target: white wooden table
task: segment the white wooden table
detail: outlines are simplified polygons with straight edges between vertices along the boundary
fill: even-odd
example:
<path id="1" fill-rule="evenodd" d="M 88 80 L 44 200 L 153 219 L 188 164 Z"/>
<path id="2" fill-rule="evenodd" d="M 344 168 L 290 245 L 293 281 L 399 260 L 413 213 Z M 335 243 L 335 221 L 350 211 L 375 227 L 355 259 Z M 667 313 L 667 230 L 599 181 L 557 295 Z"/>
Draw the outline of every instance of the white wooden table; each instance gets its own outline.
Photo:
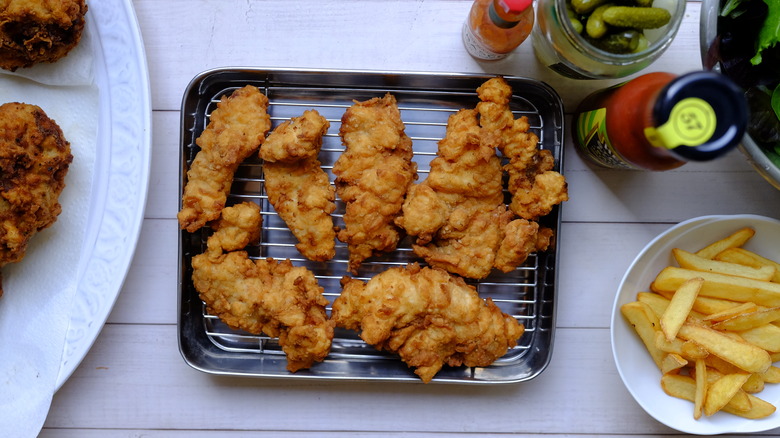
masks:
<path id="1" fill-rule="evenodd" d="M 690 164 L 675 172 L 651 173 L 594 170 L 580 160 L 567 137 L 564 172 L 569 182 L 571 200 L 563 204 L 557 305 L 557 327 L 551 364 L 540 376 L 526 383 L 503 386 L 467 386 L 375 383 L 362 384 L 214 377 L 191 369 L 180 356 L 177 343 L 177 239 L 179 111 L 184 88 L 202 70 L 226 66 L 291 67 L 484 73 L 526 76 L 546 81 L 560 93 L 568 113 L 588 93 L 616 81 L 573 81 L 558 77 L 537 63 L 529 40 L 511 58 L 495 63 L 476 63 L 463 49 L 459 34 L 471 0 L 134 0 L 134 4 L 145 43 L 153 96 L 153 161 L 147 209 L 137 253 L 118 301 L 98 340 L 74 374 L 55 396 L 42 437 L 119 437 L 284 436 L 350 437 L 395 434 L 406 436 L 479 435 L 651 435 L 676 433 L 648 416 L 630 396 L 618 377 L 609 345 L 609 317 L 615 289 L 632 259 L 649 240 L 675 223 L 700 215 L 749 213 L 780 217 L 780 193 L 759 177 L 738 152 L 709 164 Z M 699 53 L 699 2 L 689 2 L 685 20 L 670 50 L 645 71 L 687 72 L 701 68 Z"/>

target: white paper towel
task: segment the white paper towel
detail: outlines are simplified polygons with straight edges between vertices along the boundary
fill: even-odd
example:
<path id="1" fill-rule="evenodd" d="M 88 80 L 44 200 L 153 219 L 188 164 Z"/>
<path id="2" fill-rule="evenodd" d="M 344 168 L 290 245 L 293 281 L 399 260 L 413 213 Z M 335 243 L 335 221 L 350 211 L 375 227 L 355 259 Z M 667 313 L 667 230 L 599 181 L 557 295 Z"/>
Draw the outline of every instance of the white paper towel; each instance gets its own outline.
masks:
<path id="1" fill-rule="evenodd" d="M 60 126 L 70 144 L 74 159 L 65 178 L 66 185 L 60 197 L 63 210 L 55 224 L 33 236 L 23 261 L 2 267 L 4 296 L 0 298 L 0 436 L 35 437 L 40 432 L 49 410 L 59 372 L 72 301 L 77 289 L 76 279 L 89 212 L 99 115 L 99 92 L 93 81 L 93 65 L 92 48 L 88 36 L 68 57 L 57 63 L 0 75 L 0 103 L 21 102 L 38 105 Z M 86 35 L 91 33 L 88 22 Z"/>

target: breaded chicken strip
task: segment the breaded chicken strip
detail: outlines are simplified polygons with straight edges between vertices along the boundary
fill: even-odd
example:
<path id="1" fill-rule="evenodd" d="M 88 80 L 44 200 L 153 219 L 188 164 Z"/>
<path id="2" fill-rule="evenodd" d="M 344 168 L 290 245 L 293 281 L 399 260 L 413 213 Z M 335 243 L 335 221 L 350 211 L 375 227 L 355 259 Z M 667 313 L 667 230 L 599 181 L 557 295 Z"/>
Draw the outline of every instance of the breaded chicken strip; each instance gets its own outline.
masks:
<path id="1" fill-rule="evenodd" d="M 295 267 L 289 260 L 277 261 L 273 259 L 251 260 L 246 251 L 223 252 L 222 250 L 236 247 L 254 240 L 260 219 L 260 211 L 255 204 L 245 203 L 224 209 L 225 220 L 219 222 L 216 230 L 207 243 L 209 249 L 206 253 L 197 255 L 192 259 L 193 283 L 201 298 L 205 302 L 209 313 L 217 316 L 233 329 L 279 338 L 279 343 L 287 357 L 287 369 L 292 372 L 311 367 L 315 362 L 323 360 L 329 353 L 333 335 L 333 323 L 328 320 L 325 308 L 328 302 L 314 275 L 304 267 Z"/>
<path id="2" fill-rule="evenodd" d="M 180 227 L 190 232 L 194 232 L 209 222 L 218 218 L 227 201 L 234 174 L 240 163 L 257 150 L 270 129 L 271 124 L 267 110 L 269 102 L 257 87 L 249 85 L 233 92 L 229 97 L 223 96 L 212 113 L 208 124 L 200 136 L 195 141 L 200 148 L 187 173 L 187 181 L 182 198 L 182 208 L 178 215 Z"/>
<path id="3" fill-rule="evenodd" d="M 331 124 L 315 110 L 308 110 L 301 116 L 280 124 L 267 138 L 260 150 L 260 157 L 265 161 L 263 165 L 266 189 L 269 201 L 279 215 L 283 219 L 299 242 L 296 247 L 304 257 L 316 261 L 325 261 L 334 258 L 336 232 L 331 214 L 335 209 L 335 189 L 330 183 L 327 173 L 322 170 L 320 162 L 317 157 L 322 145 L 322 139 Z"/>
<path id="4" fill-rule="evenodd" d="M 7 103 L 0 106 L 0 268 L 4 265 L 22 260 L 30 240 L 35 233 L 52 225 L 63 210 L 58 198 L 65 186 L 64 180 L 73 159 L 70 146 L 59 126 L 38 106 L 21 103 Z M 0 274 L 0 296 L 2 296 L 2 278 Z"/>
<path id="5" fill-rule="evenodd" d="M 84 0 L 0 0 L 0 68 L 12 71 L 44 62 L 54 62 L 64 57 L 79 43 L 85 24 L 85 16 L 88 8 Z"/>
<path id="6" fill-rule="evenodd" d="M 347 243 L 349 251 L 348 271 L 355 274 L 364 260 L 377 254 L 394 250 L 401 236 L 399 228 L 394 223 L 394 219 L 399 215 L 408 189 L 417 176 L 417 166 L 412 160 L 412 140 L 406 135 L 395 97 L 388 93 L 382 98 L 375 98 L 362 102 L 356 102 L 343 114 L 340 134 L 346 149 L 335 163 L 333 171 L 336 176 L 336 189 L 339 196 L 346 204 L 344 219 L 345 227 L 337 233 L 340 241 Z"/>
<path id="7" fill-rule="evenodd" d="M 483 83 L 477 90 L 480 101 L 475 109 L 461 110 L 449 117 L 445 136 L 439 143 L 437 156 L 432 162 L 427 179 L 411 188 L 403 206 L 403 213 L 395 222 L 417 239 L 413 245 L 414 252 L 431 265 L 465 277 L 480 279 L 487 277 L 494 267 L 507 273 L 521 265 L 531 252 L 548 249 L 553 232 L 528 221 L 550 212 L 554 205 L 566 199 L 566 187 L 562 175 L 552 171 L 552 155 L 547 151 L 538 151 L 536 134 L 528 132 L 529 126 L 526 117 L 515 120 L 509 108 L 511 89 L 502 78 L 494 78 Z M 514 197 L 511 207 L 525 202 L 523 219 L 516 219 L 515 213 L 504 204 L 503 171 L 509 174 L 509 188 Z M 497 148 L 509 158 L 509 163 L 502 168 Z M 533 165 L 539 158 L 550 159 L 543 169 Z M 538 181 L 527 192 L 524 187 L 529 179 Z"/>
<path id="8" fill-rule="evenodd" d="M 421 268 L 414 264 L 403 268 L 392 268 L 377 275 L 366 283 L 345 277 L 342 281 L 343 291 L 333 304 L 332 317 L 338 327 L 359 331 L 361 339 L 379 349 L 395 353 L 425 382 L 429 382 L 444 365 L 455 366 L 483 367 L 491 364 L 515 345 L 524 332 L 524 327 L 515 318 L 502 312 L 490 299 L 482 300 L 474 289 L 461 279 L 439 269 Z"/>
<path id="9" fill-rule="evenodd" d="M 553 207 L 568 199 L 567 185 L 564 177 L 559 173 L 552 170 L 554 166 L 554 158 L 549 150 L 538 149 L 538 138 L 535 133 L 528 131 L 530 127 L 526 116 L 514 119 L 508 104 L 513 91 L 503 78 L 492 78 L 484 83 L 477 91 L 481 101 L 477 106 L 480 116 L 480 124 L 491 136 L 490 140 L 510 162 L 504 166 L 509 176 L 508 188 L 512 198 L 510 209 L 520 217 L 529 220 L 536 220 L 542 216 L 549 214 Z"/>

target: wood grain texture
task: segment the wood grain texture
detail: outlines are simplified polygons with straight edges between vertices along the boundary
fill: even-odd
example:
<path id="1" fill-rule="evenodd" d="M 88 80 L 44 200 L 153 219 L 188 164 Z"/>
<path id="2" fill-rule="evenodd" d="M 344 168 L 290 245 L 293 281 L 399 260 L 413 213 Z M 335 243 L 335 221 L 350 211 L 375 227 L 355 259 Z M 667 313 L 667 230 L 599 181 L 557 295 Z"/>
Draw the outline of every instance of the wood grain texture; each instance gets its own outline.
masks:
<path id="1" fill-rule="evenodd" d="M 738 151 L 712 163 L 688 165 L 667 173 L 627 172 L 592 168 L 577 156 L 567 132 L 564 172 L 569 182 L 571 200 L 563 205 L 557 295 L 557 328 L 551 364 L 540 376 L 524 384 L 500 386 L 338 383 L 216 377 L 191 369 L 180 356 L 177 343 L 177 212 L 179 187 L 179 113 L 183 92 L 193 76 L 207 69 L 236 66 L 464 72 L 527 76 L 548 82 L 561 96 L 568 114 L 587 93 L 619 81 L 573 81 L 556 76 L 537 62 L 529 40 L 506 60 L 490 63 L 475 62 L 461 46 L 460 29 L 471 3 L 467 0 L 297 0 L 134 0 L 145 44 L 153 96 L 153 158 L 146 218 L 132 267 L 112 314 L 90 353 L 55 397 L 41 437 L 283 437 L 472 436 L 635 436 L 676 436 L 674 431 L 651 419 L 632 398 L 619 379 L 612 357 L 608 332 L 614 295 L 626 269 L 644 245 L 675 223 L 700 215 L 749 213 L 780 217 L 780 193 L 759 178 Z M 687 72 L 701 68 L 698 37 L 699 2 L 688 2 L 685 20 L 670 49 L 645 71 Z"/>

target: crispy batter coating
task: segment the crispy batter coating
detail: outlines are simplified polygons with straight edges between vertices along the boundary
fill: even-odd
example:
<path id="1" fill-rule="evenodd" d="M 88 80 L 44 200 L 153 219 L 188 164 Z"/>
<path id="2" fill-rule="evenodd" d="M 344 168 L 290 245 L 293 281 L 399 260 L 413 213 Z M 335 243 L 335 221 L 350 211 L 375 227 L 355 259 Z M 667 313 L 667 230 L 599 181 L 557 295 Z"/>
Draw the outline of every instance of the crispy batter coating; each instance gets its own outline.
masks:
<path id="1" fill-rule="evenodd" d="M 437 156 L 431 163 L 431 169 L 427 179 L 411 188 L 403 206 L 403 214 L 394 221 L 417 239 L 413 245 L 414 252 L 431 265 L 469 278 L 482 279 L 489 275 L 493 268 L 508 272 L 521 265 L 532 252 L 546 249 L 551 241 L 552 231 L 529 221 L 549 213 L 553 206 L 566 199 L 566 186 L 562 176 L 553 170 L 552 154 L 537 149 L 538 138 L 530 131 L 526 117 L 515 120 L 509 108 L 511 89 L 503 79 L 494 77 L 476 89 L 481 100 L 475 109 L 463 109 L 449 117 L 445 136 L 439 143 Z M 524 203 L 523 216 L 504 204 L 503 171 L 508 172 L 510 192 L 514 195 L 511 207 Z M 502 167 L 497 148 L 509 158 L 509 163 Z M 546 160 L 543 167 L 537 166 L 541 159 Z M 532 186 L 526 190 L 529 180 Z"/>
<path id="2" fill-rule="evenodd" d="M 359 331 L 363 340 L 379 349 L 396 353 L 427 384 L 445 364 L 451 366 L 488 366 L 517 344 L 525 329 L 515 318 L 502 312 L 490 299 L 482 300 L 474 289 L 459 278 L 439 269 L 421 268 L 415 264 L 403 268 L 391 268 L 377 275 L 366 283 L 345 277 L 342 281 L 343 291 L 333 304 L 332 318 L 338 327 Z"/>
<path id="3" fill-rule="evenodd" d="M 217 219 L 225 206 L 235 172 L 242 161 L 255 152 L 263 141 L 271 126 L 270 118 L 267 112 L 269 101 L 257 87 L 248 85 L 233 92 L 229 97 L 223 96 L 211 114 L 210 121 L 200 136 L 195 141 L 200 148 L 187 173 L 187 181 L 182 198 L 182 208 L 178 215 L 180 227 L 190 232 L 194 232 L 209 222 Z"/>
<path id="4" fill-rule="evenodd" d="M 38 106 L 21 103 L 7 103 L 0 106 L 0 267 L 10 263 L 22 260 L 30 239 L 35 233 L 52 225 L 63 210 L 58 200 L 65 185 L 64 180 L 73 159 L 70 146 L 59 126 Z M 0 296 L 2 296 L 2 279 L 0 275 Z"/>
<path id="5" fill-rule="evenodd" d="M 493 78 L 484 83 L 477 91 L 481 101 L 477 106 L 480 116 L 480 124 L 491 133 L 491 141 L 509 161 L 504 167 L 509 176 L 508 190 L 513 197 L 509 208 L 522 219 L 535 220 L 549 213 L 555 205 L 568 200 L 567 185 L 565 179 L 560 173 L 553 171 L 554 159 L 550 151 L 538 149 L 538 136 L 529 130 L 529 125 L 526 117 L 514 119 L 508 105 L 512 90 L 503 78 Z"/>
<path id="6" fill-rule="evenodd" d="M 346 226 L 337 234 L 340 241 L 347 243 L 349 251 L 348 271 L 355 274 L 364 260 L 379 253 L 393 251 L 396 247 L 401 236 L 399 228 L 394 223 L 394 219 L 399 215 L 408 189 L 417 176 L 417 166 L 412 160 L 412 141 L 405 133 L 395 97 L 388 93 L 382 98 L 375 98 L 362 102 L 356 102 L 343 114 L 340 134 L 346 149 L 334 164 L 333 172 L 336 176 L 336 191 L 347 206 L 343 219 Z"/>
<path id="7" fill-rule="evenodd" d="M 12 71 L 45 62 L 55 62 L 65 56 L 79 43 L 85 24 L 85 16 L 88 8 L 84 0 L 0 0 L 0 68 Z"/>
<path id="8" fill-rule="evenodd" d="M 263 165 L 266 189 L 269 201 L 279 215 L 283 219 L 299 242 L 296 247 L 304 257 L 316 261 L 324 261 L 332 259 L 335 255 L 335 242 L 336 234 L 331 214 L 335 209 L 335 188 L 331 184 L 317 157 L 322 145 L 322 138 L 330 126 L 329 122 L 316 111 L 308 110 L 301 116 L 281 124 L 270 134 L 260 149 L 260 157 L 265 160 Z"/>
<path id="9" fill-rule="evenodd" d="M 328 320 L 325 309 L 328 302 L 314 275 L 304 267 L 295 267 L 289 260 L 279 261 L 273 259 L 251 260 L 246 251 L 223 252 L 222 250 L 248 244 L 258 236 L 254 233 L 260 221 L 260 211 L 254 203 L 245 203 L 223 209 L 224 219 L 217 224 L 217 228 L 207 243 L 209 250 L 192 258 L 193 284 L 210 313 L 216 315 L 231 328 L 255 334 L 264 333 L 269 336 L 279 338 L 279 343 L 287 357 L 287 369 L 292 372 L 312 366 L 315 362 L 324 360 L 329 352 L 333 336 L 333 323 Z"/>

